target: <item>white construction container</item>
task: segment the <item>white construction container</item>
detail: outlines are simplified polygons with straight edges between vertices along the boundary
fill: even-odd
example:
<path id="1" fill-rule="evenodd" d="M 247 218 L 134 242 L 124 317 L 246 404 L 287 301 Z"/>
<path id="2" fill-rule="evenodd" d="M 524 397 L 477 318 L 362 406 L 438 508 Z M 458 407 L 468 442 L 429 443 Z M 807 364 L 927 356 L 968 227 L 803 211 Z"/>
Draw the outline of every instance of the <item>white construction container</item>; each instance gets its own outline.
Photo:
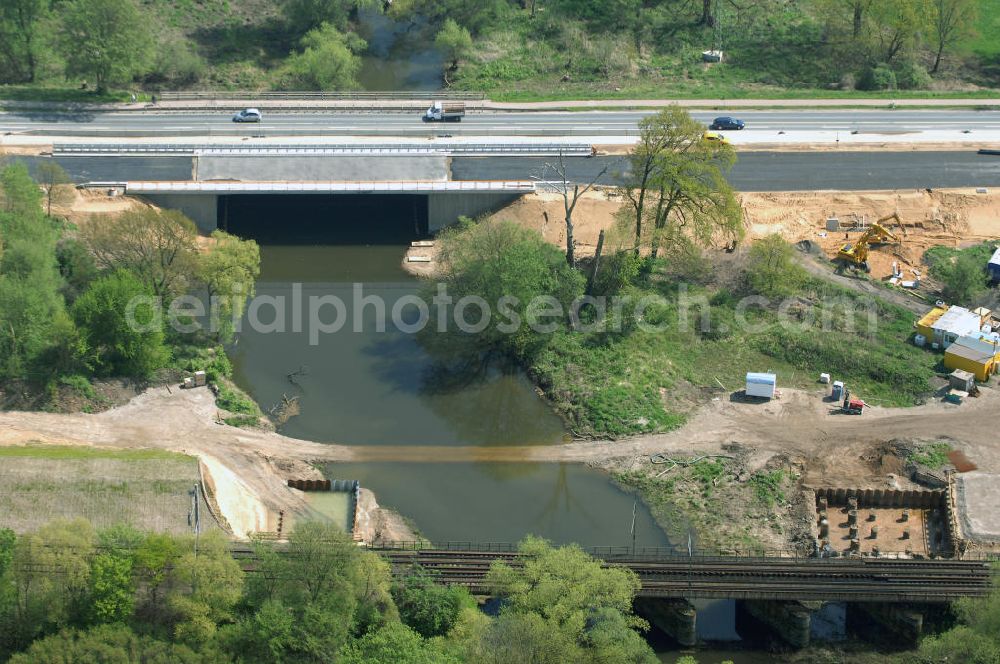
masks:
<path id="1" fill-rule="evenodd" d="M 757 397 L 769 399 L 773 398 L 776 390 L 776 375 L 769 373 L 755 373 L 751 372 L 746 374 L 746 385 L 745 394 L 749 397 Z"/>

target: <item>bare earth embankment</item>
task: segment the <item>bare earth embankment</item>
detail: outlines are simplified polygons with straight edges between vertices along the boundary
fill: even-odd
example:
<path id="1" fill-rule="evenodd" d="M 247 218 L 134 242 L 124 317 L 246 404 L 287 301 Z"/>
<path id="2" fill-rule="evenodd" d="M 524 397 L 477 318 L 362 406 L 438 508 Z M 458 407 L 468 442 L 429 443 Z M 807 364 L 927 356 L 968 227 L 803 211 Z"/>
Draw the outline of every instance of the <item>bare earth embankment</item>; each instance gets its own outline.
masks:
<path id="1" fill-rule="evenodd" d="M 570 461 L 607 465 L 609 459 L 630 460 L 657 452 L 715 453 L 734 441 L 755 449 L 762 462 L 777 453 L 801 459 L 807 468 L 805 483 L 856 485 L 859 479 L 872 477 L 865 458 L 872 448 L 894 438 L 950 438 L 986 471 L 1000 472 L 1000 444 L 995 425 L 1000 396 L 995 389 L 985 388 L 983 396 L 956 407 L 937 402 L 909 409 L 871 409 L 862 417 L 838 415 L 817 393 L 786 391 L 780 399 L 765 405 L 746 404 L 724 398 L 706 404 L 683 428 L 667 434 L 644 436 L 622 441 L 596 441 L 544 447 L 350 446 L 303 441 L 268 432 L 239 429 L 216 423 L 216 407 L 207 388 L 183 391 L 157 388 L 138 396 L 128 404 L 100 414 L 72 414 L 0 412 L 0 446 L 31 442 L 133 448 L 155 448 L 185 453 L 202 458 L 214 489 L 215 500 L 237 537 L 253 531 L 272 531 L 279 509 L 292 516 L 308 509 L 302 493 L 286 487 L 286 479 L 316 472 L 305 462 L 318 461 Z"/>

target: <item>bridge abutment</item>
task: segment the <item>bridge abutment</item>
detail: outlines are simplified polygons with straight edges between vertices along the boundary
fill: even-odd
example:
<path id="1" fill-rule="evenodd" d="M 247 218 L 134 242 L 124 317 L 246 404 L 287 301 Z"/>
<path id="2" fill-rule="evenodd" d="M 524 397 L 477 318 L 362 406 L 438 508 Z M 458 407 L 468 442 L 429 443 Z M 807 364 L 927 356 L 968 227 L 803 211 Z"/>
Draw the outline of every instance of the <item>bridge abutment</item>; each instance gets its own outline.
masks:
<path id="1" fill-rule="evenodd" d="M 681 646 L 694 646 L 697 642 L 697 635 L 696 628 L 697 612 L 695 608 L 689 601 L 682 599 L 668 599 L 640 598 L 635 601 L 635 609 L 638 614 L 649 621 L 653 625 L 671 637 Z"/>
<path id="2" fill-rule="evenodd" d="M 211 193 L 186 194 L 182 193 L 165 193 L 163 194 L 144 194 L 143 197 L 153 204 L 162 208 L 178 210 L 193 221 L 194 221 L 200 233 L 209 234 L 219 227 L 218 202 L 218 195 Z"/>
<path id="3" fill-rule="evenodd" d="M 862 638 L 884 642 L 887 636 L 897 643 L 915 644 L 923 634 L 924 613 L 911 605 L 876 602 L 848 603 L 848 623 Z"/>
<path id="4" fill-rule="evenodd" d="M 522 193 L 513 194 L 501 193 L 445 193 L 445 194 L 428 194 L 428 222 L 429 232 L 433 234 L 456 222 L 460 216 L 474 218 L 484 214 L 491 213 L 521 197 Z"/>
<path id="5" fill-rule="evenodd" d="M 742 613 L 768 628 L 785 643 L 795 648 L 806 648 L 810 642 L 812 613 L 821 606 L 821 603 L 813 602 L 761 600 L 744 600 L 737 602 L 737 617 Z M 738 625 L 737 631 L 741 631 Z"/>

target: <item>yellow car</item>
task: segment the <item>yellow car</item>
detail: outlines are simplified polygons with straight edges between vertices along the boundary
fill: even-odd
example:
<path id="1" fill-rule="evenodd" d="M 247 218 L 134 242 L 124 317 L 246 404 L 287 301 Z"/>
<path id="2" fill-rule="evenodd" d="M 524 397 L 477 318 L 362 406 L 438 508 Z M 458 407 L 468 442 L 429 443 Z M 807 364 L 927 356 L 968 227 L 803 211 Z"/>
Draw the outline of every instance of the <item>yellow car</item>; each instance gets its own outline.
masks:
<path id="1" fill-rule="evenodd" d="M 716 141 L 725 144 L 729 144 L 730 142 L 725 136 L 718 132 L 712 131 L 706 131 L 703 135 L 703 140 L 708 141 Z"/>

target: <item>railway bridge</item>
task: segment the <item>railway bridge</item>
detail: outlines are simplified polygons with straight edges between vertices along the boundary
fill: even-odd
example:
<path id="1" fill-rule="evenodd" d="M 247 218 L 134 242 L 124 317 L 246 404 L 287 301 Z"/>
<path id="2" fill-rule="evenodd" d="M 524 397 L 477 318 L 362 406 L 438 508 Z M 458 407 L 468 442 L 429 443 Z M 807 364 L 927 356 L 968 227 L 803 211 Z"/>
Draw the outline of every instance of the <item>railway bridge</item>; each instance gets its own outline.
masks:
<path id="1" fill-rule="evenodd" d="M 610 567 L 619 566 L 634 570 L 642 584 L 638 596 L 653 598 L 722 599 L 928 603 L 947 602 L 962 597 L 983 596 L 989 592 L 991 584 L 990 566 L 984 561 L 945 559 L 846 558 L 815 558 L 767 556 L 753 557 L 710 555 L 686 555 L 670 549 L 601 547 L 587 551 Z M 485 577 L 493 560 L 503 560 L 513 565 L 519 565 L 522 556 L 510 545 L 467 545 L 453 543 L 435 548 L 426 548 L 413 543 L 397 543 L 388 546 L 371 548 L 391 561 L 395 574 L 404 575 L 411 566 L 418 565 L 435 575 L 443 583 L 466 586 L 475 594 L 488 594 Z"/>
<path id="2" fill-rule="evenodd" d="M 869 632 L 881 642 L 889 635 L 901 641 L 913 642 L 922 634 L 924 613 L 962 597 L 983 597 L 991 591 L 993 574 L 989 560 L 917 559 L 882 557 L 807 558 L 788 555 L 761 555 L 751 556 L 690 553 L 676 549 L 641 547 L 595 547 L 583 549 L 609 567 L 624 567 L 636 573 L 641 584 L 636 601 L 636 611 L 684 646 L 696 644 L 697 610 L 690 600 L 735 599 L 738 631 L 741 619 L 753 631 L 768 630 L 793 647 L 805 647 L 810 641 L 812 616 L 827 605 L 836 603 L 857 632 Z M 498 559 L 516 567 L 525 561 L 516 544 L 453 542 L 431 544 L 427 542 L 395 542 L 367 547 L 388 560 L 397 579 L 405 576 L 418 565 L 444 584 L 466 586 L 474 595 L 485 596 L 491 593 L 485 579 L 492 563 Z M 248 545 L 234 545 L 231 553 L 252 571 L 255 552 Z"/>
<path id="3" fill-rule="evenodd" d="M 777 556 L 686 555 L 675 550 L 604 547 L 587 551 L 610 567 L 621 566 L 635 571 L 641 583 L 635 610 L 685 647 L 697 643 L 697 610 L 690 599 L 736 599 L 737 630 L 746 629 L 753 633 L 770 632 L 794 648 L 806 647 L 810 642 L 813 615 L 831 603 L 837 603 L 847 623 L 859 634 L 868 634 L 882 642 L 887 636 L 903 642 L 914 642 L 922 635 L 924 615 L 935 606 L 963 597 L 979 597 L 991 592 L 992 574 L 987 560 L 873 558 L 812 558 Z M 416 564 L 434 574 L 442 583 L 463 585 L 474 594 L 489 594 L 485 577 L 494 560 L 503 560 L 516 567 L 523 560 L 512 545 L 476 545 L 457 543 L 433 548 L 401 543 L 373 549 L 391 561 L 394 575 L 403 576 Z"/>

